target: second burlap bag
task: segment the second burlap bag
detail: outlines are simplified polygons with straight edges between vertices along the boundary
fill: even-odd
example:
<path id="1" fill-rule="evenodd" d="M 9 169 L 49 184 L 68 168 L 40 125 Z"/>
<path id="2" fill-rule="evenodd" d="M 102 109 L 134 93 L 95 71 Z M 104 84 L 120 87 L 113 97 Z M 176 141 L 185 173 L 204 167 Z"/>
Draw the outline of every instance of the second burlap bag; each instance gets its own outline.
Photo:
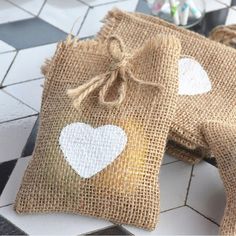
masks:
<path id="1" fill-rule="evenodd" d="M 224 215 L 221 222 L 220 227 L 220 235 L 225 236 L 236 236 L 236 125 L 229 125 L 229 124 L 216 121 L 210 121 L 203 124 L 202 131 L 208 144 L 216 159 L 218 168 L 224 185 L 227 199 Z"/>
<path id="2" fill-rule="evenodd" d="M 184 160 L 192 162 L 196 162 L 205 156 L 209 156 L 208 149 L 208 145 L 200 131 L 202 123 L 210 119 L 216 119 L 223 122 L 236 123 L 236 68 L 235 64 L 236 58 L 236 51 L 233 49 L 212 41 L 200 35 L 168 23 L 156 17 L 149 16 L 138 13 L 129 13 L 118 10 L 113 10 L 106 16 L 104 26 L 97 36 L 97 40 L 106 41 L 110 35 L 115 34 L 121 37 L 129 51 L 140 47 L 146 40 L 159 34 L 173 35 L 180 39 L 182 48 L 181 53 L 182 57 L 179 62 L 179 84 L 180 82 L 178 101 L 178 105 L 175 119 L 172 123 L 169 135 L 169 143 L 167 149 L 170 153 Z"/>

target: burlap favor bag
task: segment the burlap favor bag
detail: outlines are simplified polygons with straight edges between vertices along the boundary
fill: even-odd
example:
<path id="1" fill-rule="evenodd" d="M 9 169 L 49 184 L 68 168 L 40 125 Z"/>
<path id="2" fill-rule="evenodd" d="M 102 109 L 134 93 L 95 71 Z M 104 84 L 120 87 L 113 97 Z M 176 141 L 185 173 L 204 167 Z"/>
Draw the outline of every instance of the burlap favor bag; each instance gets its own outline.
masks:
<path id="1" fill-rule="evenodd" d="M 159 34 L 173 35 L 180 39 L 182 48 L 179 64 L 179 88 L 178 105 L 175 119 L 172 123 L 169 138 L 171 142 L 168 148 L 172 153 L 180 157 L 189 161 L 196 161 L 206 155 L 207 145 L 200 131 L 202 123 L 210 119 L 216 119 L 223 122 L 234 123 L 236 120 L 236 57 L 236 51 L 233 49 L 212 41 L 200 35 L 168 23 L 155 17 L 145 15 L 138 13 L 128 13 L 117 10 L 112 10 L 107 16 L 105 20 L 105 24 L 98 36 L 98 40 L 105 41 L 110 35 L 115 34 L 119 36 L 124 42 L 127 49 L 131 51 L 142 46 L 146 40 Z"/>
<path id="2" fill-rule="evenodd" d="M 146 42 L 142 48 L 127 52 L 122 42 L 119 38 L 112 35 L 105 44 L 93 41 L 80 42 L 69 39 L 65 42 L 59 44 L 56 54 L 46 68 L 46 83 L 40 120 L 40 126 L 33 158 L 26 172 L 19 192 L 17 196 L 15 207 L 18 213 L 52 212 L 69 212 L 104 218 L 120 224 L 131 224 L 151 230 L 155 227 L 159 213 L 159 197 L 158 176 L 171 121 L 174 116 L 176 105 L 178 82 L 177 78 L 180 49 L 180 42 L 174 37 L 159 36 Z"/>
<path id="3" fill-rule="evenodd" d="M 236 235 L 236 125 L 230 125 L 226 123 L 214 122 L 209 122 L 204 124 L 203 128 L 203 132 L 211 150 L 215 156 L 220 174 L 223 181 L 226 193 L 227 201 L 223 219 L 222 220 L 220 228 L 220 235 Z"/>

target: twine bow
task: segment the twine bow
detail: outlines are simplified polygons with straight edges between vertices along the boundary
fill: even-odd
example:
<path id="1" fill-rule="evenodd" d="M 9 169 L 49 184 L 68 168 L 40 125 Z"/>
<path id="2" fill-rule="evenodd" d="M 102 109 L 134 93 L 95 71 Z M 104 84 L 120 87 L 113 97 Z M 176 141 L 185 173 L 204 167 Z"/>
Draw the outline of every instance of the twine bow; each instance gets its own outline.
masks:
<path id="1" fill-rule="evenodd" d="M 138 79 L 135 77 L 131 70 L 131 66 L 130 62 L 134 55 L 132 55 L 126 52 L 123 42 L 115 36 L 108 37 L 107 47 L 107 51 L 111 57 L 111 63 L 108 71 L 102 74 L 96 76 L 87 82 L 81 85 L 74 89 L 69 89 L 67 92 L 68 96 L 73 99 L 73 103 L 74 107 L 78 109 L 82 101 L 90 94 L 95 90 L 100 87 L 99 96 L 99 100 L 100 104 L 106 105 L 108 107 L 118 107 L 124 100 L 126 95 L 127 87 L 127 83 L 129 79 L 141 85 L 156 87 L 162 89 L 162 85 L 151 82 Z M 114 82 L 119 78 L 122 80 L 118 86 L 117 91 L 117 96 L 114 100 L 110 101 L 106 101 L 106 96 L 111 88 L 114 84 Z"/>

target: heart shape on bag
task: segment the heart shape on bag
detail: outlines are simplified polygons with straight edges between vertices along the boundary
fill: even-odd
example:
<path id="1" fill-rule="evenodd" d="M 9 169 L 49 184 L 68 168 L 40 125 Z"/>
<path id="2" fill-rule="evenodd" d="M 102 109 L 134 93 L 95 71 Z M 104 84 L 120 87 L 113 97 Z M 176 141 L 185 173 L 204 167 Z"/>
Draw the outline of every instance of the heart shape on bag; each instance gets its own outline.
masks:
<path id="1" fill-rule="evenodd" d="M 66 160 L 75 172 L 79 175 L 84 178 L 89 178 L 93 176 L 101 171 L 114 161 L 121 153 L 124 149 L 127 142 L 127 138 L 126 134 L 123 129 L 117 126 L 113 125 L 107 125 L 94 128 L 87 124 L 78 122 L 70 124 L 63 128 L 60 135 L 59 140 L 60 147 L 63 153 Z"/>
<path id="2" fill-rule="evenodd" d="M 189 58 L 183 58 L 179 60 L 179 95 L 197 95 L 209 92 L 212 89 L 211 82 L 206 71 L 204 69 L 200 64 L 200 63 L 193 59 Z"/>

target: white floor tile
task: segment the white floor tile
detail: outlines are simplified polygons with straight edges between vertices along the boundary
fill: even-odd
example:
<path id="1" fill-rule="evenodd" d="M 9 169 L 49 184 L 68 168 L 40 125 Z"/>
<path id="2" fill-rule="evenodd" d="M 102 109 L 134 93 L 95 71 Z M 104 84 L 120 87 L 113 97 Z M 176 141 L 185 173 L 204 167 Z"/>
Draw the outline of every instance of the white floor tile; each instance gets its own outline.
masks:
<path id="1" fill-rule="evenodd" d="M 0 115 L 0 123 L 11 120 L 35 114 L 36 112 L 27 106 L 22 103 L 11 96 L 0 90 L 0 106 L 1 110 Z"/>
<path id="2" fill-rule="evenodd" d="M 167 212 L 161 213 L 160 222 L 155 231 L 149 232 L 132 227 L 128 226 L 125 227 L 132 233 L 137 236 L 146 235 L 218 235 L 218 226 L 208 220 L 197 213 L 191 209 L 187 207 L 180 207 L 182 208 L 175 209 Z"/>
<path id="3" fill-rule="evenodd" d="M 236 7 L 235 10 L 231 9 L 229 9 L 228 15 L 226 21 L 226 23 L 224 24 L 228 25 L 232 24 L 236 24 Z"/>
<path id="4" fill-rule="evenodd" d="M 194 167 L 193 177 L 192 178 L 188 197 L 187 204 L 201 213 L 219 224 L 223 215 L 224 210 L 225 206 L 225 194 L 223 184 L 219 175 L 218 169 L 211 165 L 205 162 L 202 162 Z"/>
<path id="5" fill-rule="evenodd" d="M 207 0 L 206 2 L 205 0 L 206 6 L 206 12 L 209 12 L 225 8 L 226 7 L 225 4 L 220 3 L 222 2 L 218 2 L 215 0 Z"/>
<path id="6" fill-rule="evenodd" d="M 0 207 L 3 206 L 11 204 L 13 204 L 15 200 L 16 196 L 17 193 L 20 187 L 21 182 L 25 171 L 30 159 L 31 159 L 31 156 L 27 157 L 26 157 L 18 159 L 18 160 L 14 169 L 11 174 L 9 179 L 3 191 L 0 196 Z"/>
<path id="7" fill-rule="evenodd" d="M 0 24 L 5 23 L 21 20 L 26 19 L 34 17 L 33 16 L 22 10 L 10 3 L 4 0 L 1 0 L 0 3 Z"/>
<path id="8" fill-rule="evenodd" d="M 231 4 L 231 0 L 215 0 L 228 6 L 232 5 Z"/>
<path id="9" fill-rule="evenodd" d="M 42 77 L 43 76 L 41 72 L 41 67 L 44 63 L 46 58 L 50 58 L 52 57 L 54 53 L 56 48 L 56 44 L 52 44 L 47 45 L 30 48 L 19 51 L 13 64 L 11 68 L 4 81 L 3 85 L 7 85 L 17 83 Z"/>
<path id="10" fill-rule="evenodd" d="M 41 214 L 19 215 L 13 210 L 12 206 L 0 208 L 0 215 L 1 215 L 9 220 L 25 232 L 31 235 L 77 235 L 85 233 L 112 225 L 110 222 L 88 217 L 78 215 L 70 214 Z"/>
<path id="11" fill-rule="evenodd" d="M 15 48 L 5 42 L 1 40 L 0 41 L 0 53 L 12 51 L 16 50 L 15 49 Z"/>
<path id="12" fill-rule="evenodd" d="M 75 24 L 72 33 L 76 35 L 78 31 L 85 16 L 88 9 L 88 6 L 76 0 L 69 0 L 65 1 L 61 0 L 60 1 L 56 0 L 48 0 L 46 4 L 44 6 L 39 16 L 44 20 L 55 26 L 68 33 L 70 33 L 72 27 L 75 22 Z"/>
<path id="13" fill-rule="evenodd" d="M 22 8 L 31 13 L 35 15 L 37 15 L 39 12 L 45 0 L 19 0 L 21 1 L 17 0 L 10 0 L 10 2 L 11 2 Z"/>
<path id="14" fill-rule="evenodd" d="M 163 165 L 161 168 L 160 175 L 160 181 L 161 211 L 167 210 L 173 208 L 184 205 L 188 186 L 191 173 L 192 166 L 183 162 L 179 161 L 179 162 L 172 163 L 167 165 Z"/>
<path id="15" fill-rule="evenodd" d="M 10 52 L 6 53 L 0 54 L 0 68 L 1 66 L 0 73 L 0 84 L 1 84 L 11 64 L 16 54 L 16 52 Z"/>
<path id="16" fill-rule="evenodd" d="M 94 6 L 104 4 L 115 2 L 118 0 L 80 0 L 82 1 L 90 6 Z M 119 0 L 122 1 L 126 1 L 124 0 Z"/>
<path id="17" fill-rule="evenodd" d="M 0 125 L 0 162 L 3 162 L 18 158 L 19 158 L 24 147 L 26 143 L 31 131 L 36 120 L 36 117 L 28 117 L 30 118 L 26 118 L 1 124 Z"/>
<path id="18" fill-rule="evenodd" d="M 115 7 L 116 7 L 122 10 L 130 11 L 130 12 L 134 11 L 137 5 L 138 1 L 139 0 L 133 0 L 131 1 L 127 0 L 129 1 L 124 1 L 116 3 L 113 3 L 96 7 L 93 8 L 89 10 L 89 12 L 81 29 L 79 33 L 79 35 L 81 38 L 91 36 L 96 34 L 100 29 L 102 25 L 101 20 L 104 19 L 104 18 L 109 10 L 111 10 Z"/>
<path id="19" fill-rule="evenodd" d="M 8 93 L 12 95 L 18 99 L 22 101 L 37 111 L 39 111 L 40 110 L 42 93 L 43 91 L 43 87 L 44 79 L 37 79 L 39 80 L 35 80 L 27 82 L 14 85 L 10 86 L 7 86 L 4 90 Z"/>
<path id="20" fill-rule="evenodd" d="M 172 156 L 166 153 L 165 153 L 163 158 L 162 165 L 163 165 L 175 162 L 179 161 L 179 160 Z"/>

